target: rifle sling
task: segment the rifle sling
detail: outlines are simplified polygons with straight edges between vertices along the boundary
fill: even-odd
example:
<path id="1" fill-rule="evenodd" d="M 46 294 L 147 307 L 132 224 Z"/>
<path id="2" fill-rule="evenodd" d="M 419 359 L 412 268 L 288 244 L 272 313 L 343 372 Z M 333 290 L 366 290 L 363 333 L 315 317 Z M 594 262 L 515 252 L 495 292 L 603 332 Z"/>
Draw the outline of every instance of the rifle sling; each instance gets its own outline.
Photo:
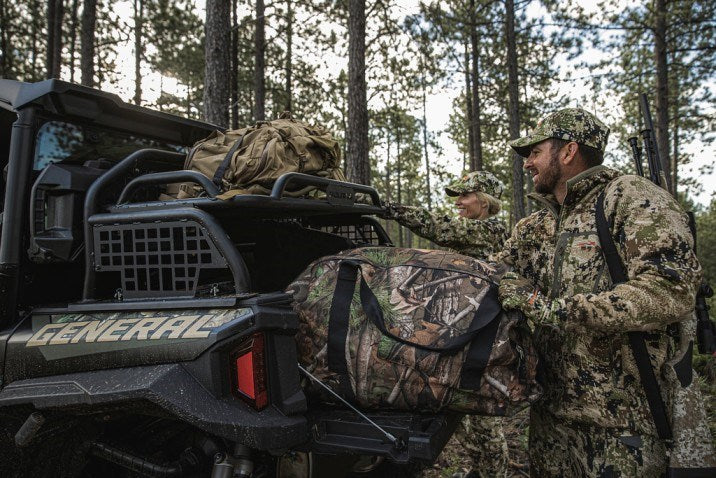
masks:
<path id="1" fill-rule="evenodd" d="M 673 437 L 658 383 L 647 350 L 644 332 L 633 331 L 627 333 L 630 345 L 637 367 L 641 382 L 645 392 L 647 400 L 659 437 L 664 440 L 669 440 Z M 628 281 L 627 275 L 611 234 L 609 225 L 604 212 L 604 192 L 601 192 L 597 200 L 595 211 L 597 231 L 604 256 L 612 281 L 614 285 Z"/>

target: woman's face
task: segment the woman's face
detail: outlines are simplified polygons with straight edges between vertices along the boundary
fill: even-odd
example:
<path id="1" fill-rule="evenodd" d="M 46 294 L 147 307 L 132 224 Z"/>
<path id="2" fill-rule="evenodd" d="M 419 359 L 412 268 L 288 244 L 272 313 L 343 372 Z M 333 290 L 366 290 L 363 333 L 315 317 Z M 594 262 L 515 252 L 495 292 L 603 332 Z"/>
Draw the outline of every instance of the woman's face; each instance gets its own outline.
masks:
<path id="1" fill-rule="evenodd" d="M 488 206 L 486 201 L 479 200 L 475 192 L 468 192 L 457 197 L 456 204 L 459 214 L 459 215 L 468 219 L 486 219 L 488 215 Z"/>

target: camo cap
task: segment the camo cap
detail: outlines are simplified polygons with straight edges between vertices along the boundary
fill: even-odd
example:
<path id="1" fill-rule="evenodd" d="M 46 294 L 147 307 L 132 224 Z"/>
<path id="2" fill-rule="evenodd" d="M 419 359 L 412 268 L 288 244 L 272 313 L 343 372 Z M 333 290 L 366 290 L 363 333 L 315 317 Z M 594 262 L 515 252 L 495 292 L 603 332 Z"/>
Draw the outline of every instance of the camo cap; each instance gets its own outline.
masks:
<path id="1" fill-rule="evenodd" d="M 594 115 L 580 108 L 568 108 L 553 112 L 540 120 L 534 130 L 528 135 L 509 142 L 510 146 L 522 157 L 529 156 L 532 146 L 547 139 L 554 138 L 575 142 L 604 152 L 609 134 L 609 128 Z"/>
<path id="2" fill-rule="evenodd" d="M 499 199 L 503 191 L 504 187 L 500 180 L 491 173 L 484 171 L 477 171 L 467 173 L 461 178 L 446 187 L 445 191 L 448 196 L 457 196 L 471 192 L 483 192 Z"/>

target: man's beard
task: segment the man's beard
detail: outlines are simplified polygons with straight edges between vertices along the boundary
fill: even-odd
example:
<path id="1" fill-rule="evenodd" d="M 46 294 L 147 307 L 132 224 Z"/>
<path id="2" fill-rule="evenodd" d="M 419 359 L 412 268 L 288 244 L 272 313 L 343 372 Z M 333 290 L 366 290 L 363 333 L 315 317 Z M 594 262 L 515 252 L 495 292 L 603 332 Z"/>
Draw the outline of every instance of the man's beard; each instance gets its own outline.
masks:
<path id="1" fill-rule="evenodd" d="M 548 166 L 546 170 L 539 172 L 539 180 L 535 184 L 535 191 L 542 194 L 548 194 L 553 192 L 561 178 L 561 172 L 559 168 L 558 154 L 559 150 L 552 152 Z"/>

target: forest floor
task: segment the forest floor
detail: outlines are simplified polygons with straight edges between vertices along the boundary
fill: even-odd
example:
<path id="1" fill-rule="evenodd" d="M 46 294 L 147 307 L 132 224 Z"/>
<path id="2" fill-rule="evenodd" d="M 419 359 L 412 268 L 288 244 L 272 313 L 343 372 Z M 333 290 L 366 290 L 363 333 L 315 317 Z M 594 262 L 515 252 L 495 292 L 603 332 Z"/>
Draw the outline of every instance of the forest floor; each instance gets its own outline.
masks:
<path id="1" fill-rule="evenodd" d="M 508 478 L 520 478 L 529 477 L 529 467 L 527 451 L 527 440 L 529 424 L 529 411 L 526 409 L 513 416 L 504 418 L 504 431 L 507 439 L 510 463 Z M 421 478 L 450 478 L 456 473 L 470 471 L 470 456 L 454 436 L 448 443 L 435 464 L 431 467 L 422 471 Z M 704 396 L 707 415 L 712 434 L 713 441 L 716 447 L 716 357 L 695 356 L 695 368 L 700 375 L 701 388 Z"/>

